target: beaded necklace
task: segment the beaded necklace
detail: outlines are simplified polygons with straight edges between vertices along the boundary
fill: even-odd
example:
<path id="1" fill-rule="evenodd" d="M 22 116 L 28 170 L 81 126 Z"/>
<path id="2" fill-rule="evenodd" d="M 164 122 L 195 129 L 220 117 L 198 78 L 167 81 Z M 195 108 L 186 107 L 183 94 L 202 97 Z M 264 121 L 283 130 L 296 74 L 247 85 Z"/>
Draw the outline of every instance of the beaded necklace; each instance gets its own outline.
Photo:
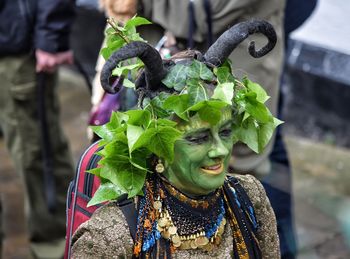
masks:
<path id="1" fill-rule="evenodd" d="M 255 234 L 257 227 L 254 211 L 249 199 L 244 190 L 235 180 L 235 178 L 226 180 L 223 187 L 210 194 L 194 199 L 189 197 L 178 190 L 168 182 L 158 176 L 151 176 L 146 182 L 144 190 L 145 195 L 139 199 L 138 208 L 138 216 L 137 229 L 134 248 L 134 257 L 139 258 L 171 258 L 171 254 L 178 250 L 197 249 L 201 249 L 205 251 L 210 251 L 220 244 L 226 223 L 228 221 L 232 230 L 234 258 L 260 258 L 260 249 Z"/>
<path id="2" fill-rule="evenodd" d="M 160 213 L 160 217 L 157 221 L 157 228 L 163 238 L 171 240 L 173 247 L 180 249 L 203 249 L 208 251 L 212 249 L 213 244 L 219 244 L 227 220 L 224 217 L 225 211 L 221 194 L 222 190 L 220 189 L 213 193 L 198 199 L 190 198 L 177 190 L 176 188 L 165 182 L 159 182 L 158 187 L 164 194 L 156 200 L 155 204 Z M 159 202 L 163 204 L 159 207 Z"/>

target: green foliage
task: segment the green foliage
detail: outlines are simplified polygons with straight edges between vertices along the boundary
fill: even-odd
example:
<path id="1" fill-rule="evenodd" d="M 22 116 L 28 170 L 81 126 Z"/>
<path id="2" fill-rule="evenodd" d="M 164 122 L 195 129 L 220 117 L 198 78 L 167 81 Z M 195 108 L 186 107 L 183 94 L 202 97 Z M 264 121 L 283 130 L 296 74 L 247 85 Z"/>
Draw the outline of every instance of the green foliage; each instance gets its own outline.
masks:
<path id="1" fill-rule="evenodd" d="M 236 91 L 233 102 L 236 108 L 235 121 L 233 128 L 233 134 L 234 142 L 240 141 L 246 144 L 250 148 L 257 153 L 261 153 L 271 138 L 275 128 L 283 122 L 273 117 L 267 107 L 264 103 L 269 99 L 269 97 L 263 88 L 258 84 L 251 81 L 247 78 L 243 78 L 242 82 L 236 82 Z"/>
<path id="2" fill-rule="evenodd" d="M 112 53 L 121 48 L 127 44 L 133 41 L 145 41 L 137 32 L 136 28 L 141 25 L 151 24 L 151 22 L 144 18 L 135 16 L 127 21 L 124 26 L 117 22 L 112 19 L 107 20 L 110 26 L 105 30 L 106 46 L 102 48 L 100 54 L 107 60 L 112 54 Z M 137 59 L 130 59 L 120 63 L 113 71 L 112 74 L 116 76 L 123 76 L 124 78 L 123 85 L 130 88 L 134 88 L 134 84 L 128 78 L 127 80 L 129 74 L 134 81 L 138 71 L 143 68 L 143 64 L 141 60 Z"/>
<path id="3" fill-rule="evenodd" d="M 153 154 L 170 162 L 172 162 L 174 155 L 174 142 L 181 137 L 182 133 L 174 128 L 175 122 L 167 119 L 158 119 L 148 110 L 132 110 L 125 112 L 113 112 L 109 123 L 101 126 L 94 126 L 93 129 L 102 139 L 101 143 L 104 147 L 100 154 L 102 157 L 99 163 L 99 167 L 90 171 L 90 173 L 95 174 L 109 184 L 101 185 L 96 197 L 88 205 L 92 205 L 107 200 L 116 199 L 122 194 L 127 193 L 129 197 L 133 197 L 140 193 L 144 184 L 145 178 L 148 171 L 146 162 Z"/>
<path id="4" fill-rule="evenodd" d="M 104 202 L 111 200 L 115 200 L 124 193 L 122 192 L 117 186 L 110 182 L 106 182 L 108 183 L 101 183 L 101 184 L 95 193 L 92 199 L 89 201 L 88 206 L 92 206 Z"/>
<path id="5" fill-rule="evenodd" d="M 272 116 L 265 103 L 270 98 L 262 87 L 246 78 L 240 81 L 233 76 L 229 59 L 220 67 L 209 69 L 204 63 L 194 60 L 186 64 L 176 64 L 162 81 L 167 88 L 177 90 L 173 94 L 162 92 L 151 100 L 146 98 L 143 103 L 144 108 L 140 110 L 130 110 L 126 112 L 113 112 L 109 122 L 104 125 L 91 127 L 101 139 L 100 145 L 104 147 L 99 153 L 102 157 L 99 163 L 99 167 L 89 171 L 99 177 L 102 183 L 89 205 L 93 205 L 105 201 L 118 199 L 121 195 L 126 193 L 129 198 L 141 194 L 147 174 L 152 172 L 147 163 L 151 157 L 156 156 L 171 164 L 174 158 L 174 144 L 184 134 L 175 128 L 179 120 L 188 121 L 197 113 L 202 120 L 214 125 L 220 121 L 223 107 L 232 106 L 233 118 L 233 142 L 241 141 L 258 153 L 262 151 L 269 141 L 275 128 L 282 122 Z M 113 21 L 109 21 L 111 27 L 106 30 L 107 45 L 100 53 L 107 59 L 114 51 L 135 40 L 144 40 L 136 33 L 136 26 L 151 23 L 144 18 L 135 16 L 123 26 L 118 24 Z M 125 77 L 123 84 L 133 88 L 135 83 L 126 79 L 143 68 L 142 62 L 137 59 L 125 61 L 113 70 L 113 75 Z"/>
<path id="6" fill-rule="evenodd" d="M 178 64 L 172 69 L 170 71 L 167 75 L 162 81 L 168 88 L 173 88 L 178 91 L 180 91 L 186 86 L 187 72 L 189 70 L 187 66 L 180 64 Z"/>

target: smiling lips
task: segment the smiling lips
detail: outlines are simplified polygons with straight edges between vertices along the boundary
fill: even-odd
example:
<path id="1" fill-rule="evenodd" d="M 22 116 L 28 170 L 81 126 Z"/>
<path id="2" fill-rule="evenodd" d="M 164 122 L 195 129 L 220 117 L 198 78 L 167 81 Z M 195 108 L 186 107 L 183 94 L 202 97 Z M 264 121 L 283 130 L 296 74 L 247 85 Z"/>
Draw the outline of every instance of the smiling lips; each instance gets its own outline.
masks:
<path id="1" fill-rule="evenodd" d="M 201 170 L 205 173 L 213 175 L 217 175 L 221 173 L 222 173 L 223 169 L 224 169 L 223 162 L 210 166 L 201 167 Z"/>

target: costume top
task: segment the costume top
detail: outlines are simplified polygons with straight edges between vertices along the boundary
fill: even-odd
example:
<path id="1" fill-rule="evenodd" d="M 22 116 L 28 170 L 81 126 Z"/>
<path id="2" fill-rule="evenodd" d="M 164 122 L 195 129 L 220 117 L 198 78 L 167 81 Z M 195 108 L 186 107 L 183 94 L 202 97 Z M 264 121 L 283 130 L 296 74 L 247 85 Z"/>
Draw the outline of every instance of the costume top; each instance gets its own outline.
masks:
<path id="1" fill-rule="evenodd" d="M 72 258 L 131 258 L 133 253 L 133 243 L 126 220 L 120 209 L 113 202 L 102 207 L 95 212 L 90 220 L 84 223 L 78 228 L 73 237 L 72 244 Z M 234 175 L 246 192 L 254 208 L 256 219 L 259 226 L 257 230 L 256 235 L 262 258 L 271 259 L 280 258 L 279 243 L 275 216 L 265 192 L 261 184 L 257 179 L 250 175 Z M 199 249 L 176 250 L 172 255 L 173 258 L 232 258 L 233 254 L 233 244 L 232 231 L 228 223 L 226 224 L 222 236 L 221 242 L 210 251 L 206 251 Z"/>

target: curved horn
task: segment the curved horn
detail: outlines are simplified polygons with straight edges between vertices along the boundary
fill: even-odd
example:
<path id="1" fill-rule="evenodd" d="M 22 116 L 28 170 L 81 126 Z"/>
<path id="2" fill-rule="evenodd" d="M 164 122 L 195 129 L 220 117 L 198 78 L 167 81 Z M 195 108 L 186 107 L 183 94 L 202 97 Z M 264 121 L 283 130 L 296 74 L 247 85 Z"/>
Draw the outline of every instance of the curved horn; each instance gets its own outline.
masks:
<path id="1" fill-rule="evenodd" d="M 249 54 L 255 58 L 258 58 L 263 56 L 273 49 L 276 43 L 277 39 L 276 33 L 272 25 L 266 21 L 260 20 L 249 20 L 251 21 L 242 22 L 235 25 L 222 34 L 216 41 L 208 50 L 204 56 L 204 59 L 211 64 L 219 67 L 238 45 L 250 35 L 256 33 L 262 33 L 268 38 L 268 42 L 265 46 L 258 50 L 255 49 L 255 42 L 251 41 L 249 45 Z"/>
<path id="2" fill-rule="evenodd" d="M 100 78 L 101 84 L 105 91 L 112 94 L 117 93 L 120 89 L 120 82 L 115 83 L 111 85 L 110 82 L 110 78 L 112 74 L 112 70 L 117 66 L 119 62 L 123 61 L 130 58 L 137 57 L 141 59 L 145 65 L 146 83 L 148 89 L 156 88 L 167 72 L 163 66 L 162 60 L 157 50 L 150 45 L 144 42 L 139 41 L 135 41 L 128 44 L 118 50 L 119 51 L 114 52 L 106 62 L 103 67 Z"/>

